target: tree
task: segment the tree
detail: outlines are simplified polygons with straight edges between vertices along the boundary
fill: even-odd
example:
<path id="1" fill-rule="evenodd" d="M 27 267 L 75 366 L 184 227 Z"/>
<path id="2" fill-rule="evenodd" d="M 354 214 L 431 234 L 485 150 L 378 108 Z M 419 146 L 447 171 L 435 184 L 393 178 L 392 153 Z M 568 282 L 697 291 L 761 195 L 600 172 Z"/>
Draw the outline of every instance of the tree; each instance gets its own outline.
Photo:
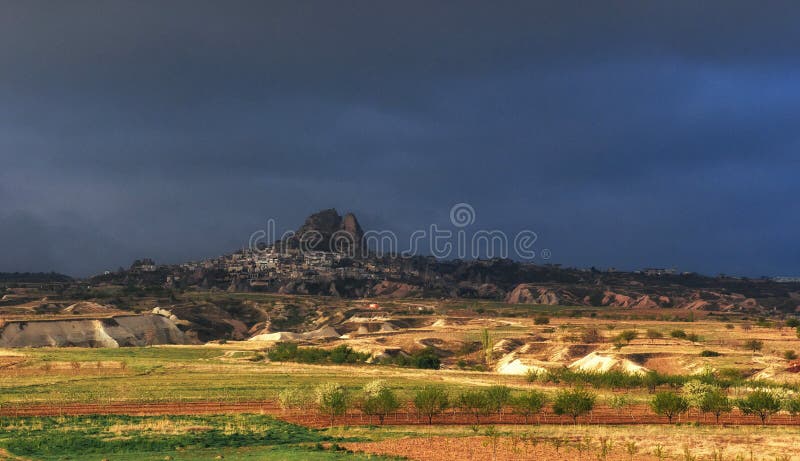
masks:
<path id="1" fill-rule="evenodd" d="M 618 395 L 613 395 L 608 399 L 607 403 L 609 407 L 617 411 L 618 414 L 620 414 L 624 408 L 630 404 L 630 399 L 624 394 L 616 394 Z"/>
<path id="2" fill-rule="evenodd" d="M 623 330 L 617 337 L 618 340 L 626 344 L 630 343 L 633 340 L 638 336 L 638 333 L 634 330 Z"/>
<path id="3" fill-rule="evenodd" d="M 659 331 L 654 329 L 650 329 L 646 330 L 646 335 L 648 339 L 652 340 L 659 339 L 663 338 L 664 334 Z"/>
<path id="4" fill-rule="evenodd" d="M 568 415 L 573 418 L 573 423 L 577 425 L 577 418 L 592 411 L 594 407 L 596 399 L 596 395 L 582 388 L 566 389 L 558 393 L 553 405 L 553 410 L 556 415 Z"/>
<path id="5" fill-rule="evenodd" d="M 489 387 L 485 391 L 488 407 L 489 405 L 490 410 L 500 414 L 504 406 L 509 403 L 511 396 L 511 391 L 510 387 L 499 385 Z"/>
<path id="6" fill-rule="evenodd" d="M 781 400 L 771 392 L 763 389 L 758 389 L 749 394 L 746 398 L 738 400 L 736 406 L 745 414 L 749 415 L 753 414 L 758 415 L 763 425 L 770 416 L 781 410 Z"/>
<path id="7" fill-rule="evenodd" d="M 719 424 L 720 415 L 731 411 L 732 407 L 732 403 L 725 392 L 721 389 L 715 387 L 704 394 L 700 401 L 699 407 L 702 412 L 712 413 L 715 417 L 715 422 Z"/>
<path id="8" fill-rule="evenodd" d="M 280 392 L 278 398 L 281 408 L 285 410 L 298 409 L 302 410 L 307 408 L 309 406 L 310 398 L 309 394 L 305 389 L 297 388 L 286 388 Z"/>
<path id="9" fill-rule="evenodd" d="M 643 383 L 647 388 L 649 393 L 654 393 L 657 387 L 661 382 L 661 378 L 659 374 L 654 370 L 650 370 L 644 375 L 642 379 Z"/>
<path id="10" fill-rule="evenodd" d="M 528 419 L 531 415 L 539 413 L 547 402 L 546 396 L 543 392 L 535 391 L 530 391 L 511 399 L 511 405 L 515 413 L 523 416 L 526 424 L 528 423 Z"/>
<path id="11" fill-rule="evenodd" d="M 482 391 L 465 391 L 458 395 L 458 404 L 463 410 L 473 415 L 475 418 L 476 423 L 480 424 L 480 416 L 488 415 L 491 409 L 486 393 Z"/>
<path id="12" fill-rule="evenodd" d="M 419 413 L 428 418 L 429 424 L 432 424 L 432 418 L 436 415 L 440 414 L 443 410 L 447 408 L 449 404 L 448 397 L 443 387 L 434 385 L 428 385 L 417 391 L 414 397 L 413 402 Z"/>
<path id="13" fill-rule="evenodd" d="M 763 347 L 763 342 L 759 340 L 753 339 L 745 341 L 744 346 L 746 349 L 750 350 L 755 353 L 755 352 L 760 351 Z"/>
<path id="14" fill-rule="evenodd" d="M 369 416 L 377 416 L 381 425 L 383 425 L 386 416 L 395 411 L 400 407 L 400 403 L 396 395 L 392 389 L 383 385 L 370 389 L 368 384 L 365 388 L 365 397 L 362 403 L 362 411 Z"/>
<path id="15" fill-rule="evenodd" d="M 331 427 L 334 423 L 335 417 L 345 414 L 348 405 L 346 392 L 340 384 L 336 383 L 325 383 L 315 387 L 315 400 L 320 413 L 329 417 Z"/>
<path id="16" fill-rule="evenodd" d="M 786 411 L 790 413 L 793 418 L 800 414 L 800 396 L 796 396 L 786 400 L 784 407 Z"/>
<path id="17" fill-rule="evenodd" d="M 485 363 L 487 367 L 491 364 L 493 357 L 493 340 L 489 330 L 484 328 L 481 332 L 481 338 L 480 336 L 482 350 L 484 354 Z"/>
<path id="18" fill-rule="evenodd" d="M 694 407 L 699 409 L 703 400 L 708 393 L 715 389 L 715 386 L 706 382 L 696 379 L 692 379 L 682 386 L 682 392 L 686 399 L 689 406 Z M 704 374 L 700 376 L 708 376 Z"/>
<path id="19" fill-rule="evenodd" d="M 668 418 L 669 423 L 671 423 L 673 418 L 678 415 L 687 411 L 689 407 L 688 401 L 681 396 L 673 392 L 665 391 L 656 394 L 650 404 L 653 411 L 657 414 Z"/>

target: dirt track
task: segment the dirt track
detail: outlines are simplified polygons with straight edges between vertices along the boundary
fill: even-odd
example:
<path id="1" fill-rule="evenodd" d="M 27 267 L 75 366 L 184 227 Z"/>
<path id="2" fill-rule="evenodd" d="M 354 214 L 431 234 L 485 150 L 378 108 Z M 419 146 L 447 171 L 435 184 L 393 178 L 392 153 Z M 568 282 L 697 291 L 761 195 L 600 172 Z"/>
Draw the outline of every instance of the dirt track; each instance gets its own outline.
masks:
<path id="1" fill-rule="evenodd" d="M 324 417 L 319 416 L 313 411 L 284 411 L 273 401 L 231 403 L 211 402 L 120 403 L 98 404 L 72 404 L 56 406 L 42 404 L 0 408 L 0 416 L 39 416 L 120 414 L 125 415 L 178 415 L 244 413 L 260 413 L 269 414 L 291 422 L 313 427 L 326 427 L 330 422 Z M 588 416 L 578 418 L 579 424 L 610 424 L 614 425 L 649 424 L 668 424 L 667 418 L 654 415 L 646 405 L 630 406 L 622 412 L 601 405 Z M 475 416 L 456 410 L 447 410 L 444 414 L 434 417 L 433 423 L 443 425 L 476 425 Z M 389 415 L 384 422 L 388 425 L 408 425 L 427 424 L 426 418 L 418 418 L 412 407 Z M 371 418 L 356 411 L 351 411 L 345 416 L 335 418 L 335 425 L 357 425 L 378 424 L 377 418 Z M 758 425 L 762 422 L 755 416 L 747 416 L 735 411 L 720 417 L 720 425 Z M 525 424 L 524 418 L 508 411 L 501 415 L 480 416 L 480 424 Z M 550 424 L 572 424 L 571 418 L 552 414 L 549 410 L 529 419 L 529 423 Z M 702 424 L 715 424 L 713 415 L 704 415 L 693 411 L 678 418 L 672 422 L 698 422 Z M 768 425 L 800 425 L 800 417 L 794 418 L 787 414 L 772 416 L 767 422 Z"/>

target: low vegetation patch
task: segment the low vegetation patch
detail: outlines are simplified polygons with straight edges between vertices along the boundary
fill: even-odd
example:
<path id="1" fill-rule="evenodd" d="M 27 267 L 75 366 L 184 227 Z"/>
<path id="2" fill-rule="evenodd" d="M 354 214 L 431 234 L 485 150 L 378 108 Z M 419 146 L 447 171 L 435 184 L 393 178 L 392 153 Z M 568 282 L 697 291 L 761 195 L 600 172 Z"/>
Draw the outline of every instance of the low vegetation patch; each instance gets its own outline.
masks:
<path id="1" fill-rule="evenodd" d="M 331 439 L 313 430 L 274 419 L 267 415 L 234 415 L 138 417 L 134 416 L 95 416 L 12 418 L 4 419 L 2 432 L 0 436 L 0 446 L 16 455 L 41 459 L 80 459 L 91 454 L 105 455 L 138 453 L 142 454 L 199 449 L 257 446 L 288 445 L 310 442 L 323 442 Z"/>

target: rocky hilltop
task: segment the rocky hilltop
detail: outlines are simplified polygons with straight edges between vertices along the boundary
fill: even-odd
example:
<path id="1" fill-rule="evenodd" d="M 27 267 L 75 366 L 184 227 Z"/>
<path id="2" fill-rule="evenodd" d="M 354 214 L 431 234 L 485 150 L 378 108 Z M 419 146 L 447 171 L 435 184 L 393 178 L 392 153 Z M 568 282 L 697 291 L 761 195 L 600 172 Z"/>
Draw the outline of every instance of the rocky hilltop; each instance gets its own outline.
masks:
<path id="1" fill-rule="evenodd" d="M 331 208 L 315 213 L 308 217 L 302 226 L 296 231 L 294 235 L 284 242 L 289 248 L 296 249 L 301 248 L 324 252 L 338 252 L 360 256 L 365 256 L 364 233 L 355 215 L 351 212 L 341 216 L 336 209 Z"/>

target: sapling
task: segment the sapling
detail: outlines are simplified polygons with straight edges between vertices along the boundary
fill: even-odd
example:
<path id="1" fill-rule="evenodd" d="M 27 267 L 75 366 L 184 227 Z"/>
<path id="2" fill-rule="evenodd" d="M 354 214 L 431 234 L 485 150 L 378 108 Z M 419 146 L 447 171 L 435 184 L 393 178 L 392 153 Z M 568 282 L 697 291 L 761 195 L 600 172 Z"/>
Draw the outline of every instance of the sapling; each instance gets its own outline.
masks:
<path id="1" fill-rule="evenodd" d="M 639 449 L 635 441 L 631 440 L 632 441 L 627 441 L 625 444 L 625 450 L 626 452 L 629 456 L 629 460 L 632 461 L 634 456 L 638 453 Z"/>
<path id="2" fill-rule="evenodd" d="M 666 456 L 666 454 L 661 444 L 657 444 L 653 450 L 653 455 L 656 456 L 659 461 L 663 460 Z"/>

